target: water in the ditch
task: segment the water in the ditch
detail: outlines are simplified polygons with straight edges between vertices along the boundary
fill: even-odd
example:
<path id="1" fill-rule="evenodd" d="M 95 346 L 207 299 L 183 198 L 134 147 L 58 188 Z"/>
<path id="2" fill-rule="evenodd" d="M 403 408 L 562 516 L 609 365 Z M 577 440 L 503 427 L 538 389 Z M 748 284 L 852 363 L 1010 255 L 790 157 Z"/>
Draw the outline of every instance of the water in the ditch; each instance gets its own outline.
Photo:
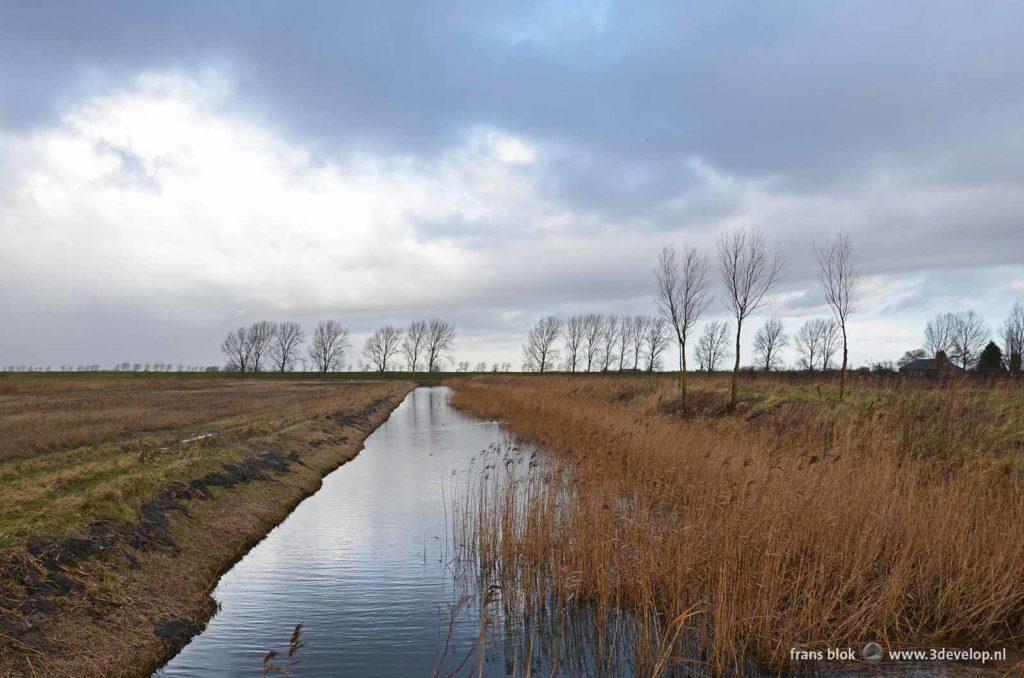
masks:
<path id="1" fill-rule="evenodd" d="M 451 572 L 450 497 L 476 453 L 504 437 L 499 424 L 476 420 L 449 407 L 446 388 L 417 388 L 368 439 L 360 455 L 325 478 L 321 490 L 298 506 L 295 511 L 222 578 L 213 594 L 221 608 L 207 628 L 158 673 L 164 676 L 260 674 L 266 653 L 277 650 L 276 665 L 287 667 L 289 639 L 297 624 L 303 624 L 302 647 L 293 658 L 302 661 L 291 669 L 298 675 L 391 676 L 431 674 L 440 663 L 442 676 L 472 654 L 465 666 L 479 667 L 473 649 L 480 628 L 477 607 L 469 602 L 458 611 L 449 639 L 449 605 L 461 598 Z M 504 675 L 507 671 L 499 648 L 491 646 L 486 650 L 485 674 Z"/>

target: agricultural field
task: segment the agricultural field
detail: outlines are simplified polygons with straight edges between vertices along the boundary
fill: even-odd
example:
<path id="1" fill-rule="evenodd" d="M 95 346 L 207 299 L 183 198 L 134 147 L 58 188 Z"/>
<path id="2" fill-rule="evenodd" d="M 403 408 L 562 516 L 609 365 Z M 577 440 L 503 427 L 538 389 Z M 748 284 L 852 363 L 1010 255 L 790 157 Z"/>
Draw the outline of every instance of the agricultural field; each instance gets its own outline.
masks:
<path id="1" fill-rule="evenodd" d="M 0 675 L 133 675 L 157 664 L 192 634 L 214 610 L 208 594 L 221 572 L 286 515 L 296 503 L 319 487 L 321 476 L 356 455 L 364 439 L 413 386 L 409 381 L 238 378 L 230 375 L 99 375 L 0 375 L 0 609 Z"/>
<path id="2" fill-rule="evenodd" d="M 837 648 L 858 648 L 871 640 L 891 649 L 954 647 L 1008 650 L 1000 673 L 1011 669 L 1024 643 L 1024 397 L 1020 382 L 919 382 L 853 377 L 845 400 L 839 403 L 837 384 L 830 381 L 754 375 L 741 382 L 739 406 L 729 413 L 729 381 L 722 377 L 691 377 L 685 403 L 671 375 L 580 376 L 478 377 L 453 382 L 455 406 L 482 417 L 502 420 L 523 441 L 541 446 L 552 456 L 544 471 L 510 484 L 482 481 L 478 499 L 466 502 L 462 541 L 474 550 L 483 585 L 520 593 L 515 614 L 549 616 L 552 601 L 586 601 L 597 620 L 629 619 L 634 643 L 632 662 L 646 675 L 663 675 L 671 667 L 731 674 L 800 669 L 799 653 Z M 514 463 L 512 453 L 486 468 Z"/>

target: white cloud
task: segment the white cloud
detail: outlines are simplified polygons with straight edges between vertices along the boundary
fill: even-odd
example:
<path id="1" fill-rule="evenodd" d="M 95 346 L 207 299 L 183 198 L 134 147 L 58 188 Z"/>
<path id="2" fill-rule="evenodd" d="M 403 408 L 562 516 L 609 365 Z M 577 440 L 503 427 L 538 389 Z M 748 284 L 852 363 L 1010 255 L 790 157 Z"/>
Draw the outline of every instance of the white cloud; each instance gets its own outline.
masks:
<path id="1" fill-rule="evenodd" d="M 2 139 L 3 152 L 19 159 L 3 199 L 4 266 L 37 282 L 123 299 L 185 301 L 206 297 L 221 298 L 246 310 L 262 309 L 339 311 L 417 305 L 443 294 L 460 296 L 487 265 L 450 240 L 417 236 L 414 220 L 487 219 L 512 205 L 531 202 L 531 186 L 515 169 L 534 160 L 537 150 L 520 139 L 495 132 L 469 142 L 430 167 L 410 160 L 354 157 L 341 162 L 313 163 L 309 152 L 248 121 L 222 112 L 217 106 L 224 95 L 181 77 L 148 75 L 130 89 L 87 100 L 66 114 L 60 126 Z"/>

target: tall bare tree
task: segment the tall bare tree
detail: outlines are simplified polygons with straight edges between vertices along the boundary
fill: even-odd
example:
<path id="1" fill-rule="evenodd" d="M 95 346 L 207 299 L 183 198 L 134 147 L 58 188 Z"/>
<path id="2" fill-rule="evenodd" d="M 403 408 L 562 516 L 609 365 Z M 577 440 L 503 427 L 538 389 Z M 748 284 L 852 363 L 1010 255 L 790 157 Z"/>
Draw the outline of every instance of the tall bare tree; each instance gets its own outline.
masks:
<path id="1" fill-rule="evenodd" d="M 781 321 L 775 317 L 768 320 L 759 328 L 754 337 L 754 352 L 766 372 L 777 368 L 782 364 L 781 351 L 789 345 L 789 340 L 785 332 Z"/>
<path id="2" fill-rule="evenodd" d="M 603 315 L 599 314 L 587 314 L 584 318 L 584 354 L 586 370 L 588 372 L 600 364 L 600 342 L 601 332 L 604 320 Z"/>
<path id="3" fill-rule="evenodd" d="M 443 362 L 450 354 L 453 349 L 456 335 L 454 323 L 438 319 L 431 319 L 428 324 L 427 342 L 426 347 L 427 370 L 431 372 L 439 370 Z"/>
<path id="4" fill-rule="evenodd" d="M 1016 302 L 1001 327 L 1004 343 L 1004 356 L 1007 362 L 1007 366 L 1011 372 L 1017 373 L 1021 372 L 1021 363 L 1024 352 L 1024 304 Z"/>
<path id="5" fill-rule="evenodd" d="M 648 331 L 652 320 L 650 316 L 641 315 L 637 315 L 632 317 L 633 333 L 633 344 L 631 348 L 631 355 L 633 360 L 632 369 L 637 370 L 640 364 L 640 359 L 644 352 Z"/>
<path id="6" fill-rule="evenodd" d="M 741 357 L 741 338 L 743 322 L 768 302 L 767 295 L 778 283 L 783 265 L 783 256 L 779 249 L 770 250 L 765 237 L 759 229 L 738 227 L 727 231 L 717 239 L 717 248 L 725 293 L 724 302 L 736 321 L 735 358 L 731 386 L 730 411 L 734 411 L 737 403 L 739 370 Z"/>
<path id="7" fill-rule="evenodd" d="M 600 355 L 601 359 L 600 363 L 602 371 L 608 371 L 616 358 L 615 351 L 621 330 L 618 317 L 614 315 L 605 315 L 601 327 L 601 348 Z"/>
<path id="8" fill-rule="evenodd" d="M 830 308 L 842 334 L 842 362 L 840 374 L 840 400 L 844 399 L 848 361 L 848 345 L 847 322 L 850 315 L 856 311 L 855 286 L 858 274 L 848 233 L 842 231 L 821 245 L 815 243 L 814 247 L 819 266 L 819 282 L 826 301 Z"/>
<path id="9" fill-rule="evenodd" d="M 258 321 L 249 326 L 247 335 L 249 346 L 249 364 L 251 371 L 256 372 L 260 371 L 261 365 L 276 332 L 276 324 L 269 321 Z"/>
<path id="10" fill-rule="evenodd" d="M 586 323 L 584 317 L 579 315 L 574 315 L 564 324 L 563 339 L 563 343 L 565 354 L 565 365 L 569 372 L 576 372 L 580 359 L 584 341 L 585 327 Z"/>
<path id="11" fill-rule="evenodd" d="M 424 321 L 415 321 L 410 323 L 406 330 L 402 344 L 402 352 L 408 364 L 410 371 L 416 372 L 419 365 L 419 361 L 426 348 L 428 333 L 428 324 Z"/>
<path id="12" fill-rule="evenodd" d="M 931 356 L 936 356 L 940 353 L 948 354 L 952 350 L 953 343 L 954 327 L 956 323 L 955 313 L 943 313 L 935 316 L 927 321 L 924 337 L 924 348 Z"/>
<path id="13" fill-rule="evenodd" d="M 281 372 L 291 371 L 299 357 L 301 345 L 305 339 L 305 335 L 298 323 L 288 321 L 277 324 L 270 345 L 269 352 L 275 368 Z"/>
<path id="14" fill-rule="evenodd" d="M 661 315 L 671 326 L 676 338 L 679 362 L 679 384 L 681 396 L 684 406 L 686 399 L 686 347 L 688 335 L 710 303 L 708 291 L 708 258 L 695 249 L 683 246 L 679 255 L 672 247 L 664 247 L 661 251 L 655 271 L 658 288 L 658 307 Z"/>
<path id="15" fill-rule="evenodd" d="M 376 331 L 365 340 L 363 354 L 373 368 L 381 373 L 386 372 L 390 363 L 393 367 L 393 360 L 399 353 L 402 344 L 403 330 L 392 325 L 386 325 Z"/>
<path id="16" fill-rule="evenodd" d="M 645 335 L 647 366 L 646 368 L 648 372 L 652 372 L 661 365 L 660 358 L 661 354 L 668 348 L 668 343 L 670 339 L 668 323 L 663 317 L 658 316 L 650 319 L 646 329 Z"/>
<path id="17" fill-rule="evenodd" d="M 975 310 L 966 310 L 954 314 L 951 353 L 951 357 L 960 363 L 961 367 L 966 370 L 975 364 L 982 349 L 989 340 L 990 332 L 983 318 Z"/>
<path id="18" fill-rule="evenodd" d="M 248 369 L 249 364 L 250 346 L 248 338 L 248 329 L 245 327 L 241 327 L 229 333 L 221 345 L 221 351 L 226 357 L 228 370 L 244 372 Z M 136 372 L 139 368 L 136 364 Z"/>
<path id="19" fill-rule="evenodd" d="M 562 332 L 562 322 L 554 316 L 548 316 L 539 320 L 529 332 L 527 340 L 523 347 L 524 361 L 531 369 L 541 373 L 551 370 L 558 358 L 557 342 Z"/>
<path id="20" fill-rule="evenodd" d="M 323 373 L 340 369 L 343 365 L 345 352 L 349 347 L 349 331 L 339 323 L 333 320 L 320 321 L 315 329 L 308 353 L 317 370 Z"/>
<path id="21" fill-rule="evenodd" d="M 695 353 L 699 368 L 709 373 L 717 371 L 719 363 L 728 355 L 728 343 L 730 330 L 729 323 L 724 321 L 713 321 L 706 324 L 696 344 Z"/>

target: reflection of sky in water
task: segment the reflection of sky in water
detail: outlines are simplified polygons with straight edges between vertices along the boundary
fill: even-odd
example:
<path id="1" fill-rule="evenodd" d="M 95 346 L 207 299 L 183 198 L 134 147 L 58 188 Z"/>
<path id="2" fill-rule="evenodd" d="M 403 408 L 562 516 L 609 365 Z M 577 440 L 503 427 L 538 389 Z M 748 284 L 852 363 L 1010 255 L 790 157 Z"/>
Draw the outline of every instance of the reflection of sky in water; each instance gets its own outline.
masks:
<path id="1" fill-rule="evenodd" d="M 475 421 L 447 406 L 447 388 L 421 388 L 413 392 L 382 426 L 367 439 L 365 448 L 356 458 L 325 478 L 323 488 L 299 507 L 221 579 L 213 595 L 222 607 L 203 634 L 194 639 L 163 671 L 164 675 L 229 674 L 259 674 L 263 655 L 272 648 L 286 654 L 289 636 L 297 623 L 303 623 L 305 647 L 298 653 L 302 661 L 296 672 L 308 675 L 425 675 L 433 669 L 438 648 L 439 605 L 454 598 L 451 575 L 443 564 L 447 532 L 443 497 L 449 498 L 456 483 L 452 470 L 465 470 L 476 452 L 503 438 L 499 425 Z M 479 629 L 474 617 L 460 619 L 449 656 L 464 657 Z M 494 673 L 505 673 L 500 660 L 489 666 Z"/>

